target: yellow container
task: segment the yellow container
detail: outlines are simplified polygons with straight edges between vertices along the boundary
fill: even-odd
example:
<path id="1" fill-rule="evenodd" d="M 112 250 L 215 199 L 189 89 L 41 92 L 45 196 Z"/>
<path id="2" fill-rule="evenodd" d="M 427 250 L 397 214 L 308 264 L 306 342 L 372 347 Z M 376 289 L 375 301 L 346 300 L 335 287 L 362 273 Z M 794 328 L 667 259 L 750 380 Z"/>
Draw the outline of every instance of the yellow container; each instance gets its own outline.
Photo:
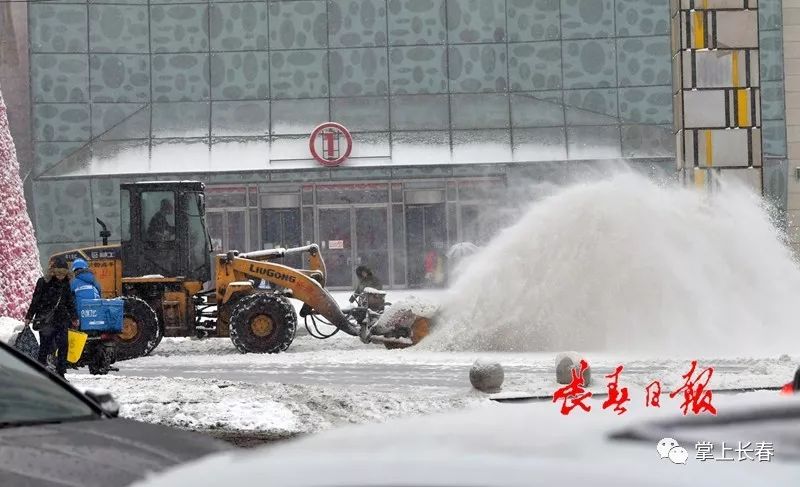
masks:
<path id="1" fill-rule="evenodd" d="M 75 363 L 79 361 L 82 355 L 83 350 L 89 334 L 70 329 L 68 332 L 68 346 L 67 361 L 71 363 Z"/>

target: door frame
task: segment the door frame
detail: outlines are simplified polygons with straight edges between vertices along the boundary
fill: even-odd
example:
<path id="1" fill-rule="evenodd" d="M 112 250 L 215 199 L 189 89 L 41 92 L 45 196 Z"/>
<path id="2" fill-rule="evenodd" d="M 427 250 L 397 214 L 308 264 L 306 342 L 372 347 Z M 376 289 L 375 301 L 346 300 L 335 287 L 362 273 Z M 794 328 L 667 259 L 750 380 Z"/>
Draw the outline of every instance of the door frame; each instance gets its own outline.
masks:
<path id="1" fill-rule="evenodd" d="M 320 210 L 349 210 L 350 214 L 350 235 L 351 245 L 349 262 L 353 265 L 357 265 L 358 243 L 356 236 L 356 209 L 364 208 L 373 209 L 382 209 L 386 212 L 387 232 L 387 251 L 388 263 L 387 268 L 388 276 L 384 276 L 384 281 L 390 289 L 393 281 L 394 261 L 393 229 L 392 222 L 391 203 L 358 203 L 360 204 L 318 205 L 314 206 L 315 216 L 314 233 L 315 239 L 322 247 L 322 241 L 320 237 L 320 229 L 319 225 L 320 221 L 319 214 Z M 351 287 L 335 286 L 329 288 L 333 290 L 338 290 L 351 289 L 356 283 L 356 277 L 351 274 Z"/>

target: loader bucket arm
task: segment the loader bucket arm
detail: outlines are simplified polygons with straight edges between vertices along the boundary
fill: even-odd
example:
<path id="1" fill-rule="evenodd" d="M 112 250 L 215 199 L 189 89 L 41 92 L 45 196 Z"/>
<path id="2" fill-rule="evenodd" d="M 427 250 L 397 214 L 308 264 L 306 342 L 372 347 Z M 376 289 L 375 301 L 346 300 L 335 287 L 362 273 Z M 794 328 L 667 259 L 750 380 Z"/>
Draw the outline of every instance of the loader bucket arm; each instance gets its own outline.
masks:
<path id="1" fill-rule="evenodd" d="M 359 336 L 358 326 L 348 320 L 332 296 L 323 288 L 321 284 L 301 271 L 265 260 L 255 260 L 268 257 L 255 252 L 232 257 L 232 259 L 226 258 L 225 266 L 229 266 L 233 272 L 233 280 L 239 281 L 249 279 L 262 279 L 274 284 L 292 290 L 294 298 L 299 300 L 311 307 L 317 313 L 344 332 L 354 336 Z M 224 273 L 228 269 L 218 269 Z M 324 272 L 324 262 L 322 268 Z"/>
<path id="2" fill-rule="evenodd" d="M 256 251 L 240 254 L 238 256 L 247 259 L 259 261 L 267 261 L 271 259 L 282 258 L 288 255 L 299 254 L 307 254 L 306 259 L 307 269 L 320 272 L 322 275 L 321 286 L 325 286 L 327 271 L 324 260 L 316 244 L 311 244 L 306 246 L 284 249 L 286 248 L 278 248 Z"/>

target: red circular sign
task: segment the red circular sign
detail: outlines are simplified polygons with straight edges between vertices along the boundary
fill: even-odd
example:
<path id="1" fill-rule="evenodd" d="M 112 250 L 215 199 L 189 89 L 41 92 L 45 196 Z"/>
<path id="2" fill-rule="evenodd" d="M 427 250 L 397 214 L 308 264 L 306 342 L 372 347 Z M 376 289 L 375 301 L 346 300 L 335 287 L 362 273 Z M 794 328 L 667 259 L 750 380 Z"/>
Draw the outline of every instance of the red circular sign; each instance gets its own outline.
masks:
<path id="1" fill-rule="evenodd" d="M 332 167 L 341 165 L 349 156 L 352 150 L 352 137 L 348 130 L 341 124 L 333 122 L 327 122 L 316 127 L 311 134 L 309 142 L 309 148 L 312 155 L 319 163 L 325 166 Z"/>

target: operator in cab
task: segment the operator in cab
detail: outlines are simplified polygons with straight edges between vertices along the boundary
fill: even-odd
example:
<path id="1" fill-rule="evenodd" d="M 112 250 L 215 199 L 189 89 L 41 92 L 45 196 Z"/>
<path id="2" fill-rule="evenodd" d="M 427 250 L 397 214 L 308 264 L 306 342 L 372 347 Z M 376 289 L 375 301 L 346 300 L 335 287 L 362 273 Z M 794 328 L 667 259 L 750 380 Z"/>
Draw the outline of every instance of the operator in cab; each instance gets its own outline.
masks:
<path id="1" fill-rule="evenodd" d="M 174 214 L 174 208 L 173 203 L 167 198 L 161 200 L 160 209 L 153 216 L 148 224 L 147 235 L 149 240 L 154 241 L 169 241 L 175 239 L 175 225 L 170 225 L 168 216 Z"/>
<path id="2" fill-rule="evenodd" d="M 82 302 L 85 300 L 96 299 L 100 299 L 101 295 L 101 288 L 93 273 L 89 268 L 88 263 L 83 259 L 78 258 L 72 264 L 72 270 L 74 277 L 70 285 L 75 297 L 76 305 L 78 310 L 82 309 Z"/>
<path id="3" fill-rule="evenodd" d="M 379 279 L 375 277 L 372 271 L 368 266 L 360 265 L 354 270 L 358 279 L 358 283 L 349 301 L 352 303 L 356 300 L 358 295 L 362 294 L 366 288 L 372 288 L 378 290 L 382 290 L 382 285 Z"/>

